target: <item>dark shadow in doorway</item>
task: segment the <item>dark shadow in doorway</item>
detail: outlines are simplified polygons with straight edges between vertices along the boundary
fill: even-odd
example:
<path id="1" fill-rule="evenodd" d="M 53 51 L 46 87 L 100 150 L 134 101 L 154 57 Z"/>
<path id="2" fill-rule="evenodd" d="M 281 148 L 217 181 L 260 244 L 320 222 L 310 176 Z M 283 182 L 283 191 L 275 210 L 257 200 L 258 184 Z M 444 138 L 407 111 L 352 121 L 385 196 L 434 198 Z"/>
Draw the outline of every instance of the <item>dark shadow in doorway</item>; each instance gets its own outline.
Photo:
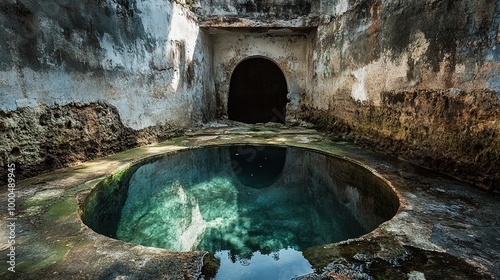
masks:
<path id="1" fill-rule="evenodd" d="M 263 123 L 270 122 L 285 123 L 287 96 L 287 85 L 285 77 L 280 68 L 273 62 L 267 59 L 258 57 L 244 60 L 235 68 L 231 78 L 228 103 L 228 115 L 229 119 L 248 123 Z"/>

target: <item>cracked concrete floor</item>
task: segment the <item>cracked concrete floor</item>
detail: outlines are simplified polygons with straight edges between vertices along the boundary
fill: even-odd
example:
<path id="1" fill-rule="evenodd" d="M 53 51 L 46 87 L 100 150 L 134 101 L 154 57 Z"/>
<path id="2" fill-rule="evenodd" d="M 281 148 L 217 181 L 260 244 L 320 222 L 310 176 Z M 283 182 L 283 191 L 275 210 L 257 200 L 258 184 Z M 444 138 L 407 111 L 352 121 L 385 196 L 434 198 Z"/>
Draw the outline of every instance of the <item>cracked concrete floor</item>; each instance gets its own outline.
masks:
<path id="1" fill-rule="evenodd" d="M 302 279 L 446 279 L 500 279 L 500 217 L 497 212 L 500 207 L 500 196 L 470 186 L 454 179 L 391 157 L 362 148 L 331 135 L 300 127 L 245 125 L 233 127 L 220 125 L 195 131 L 188 131 L 184 136 L 160 143 L 138 148 L 18 182 L 16 186 L 16 273 L 8 271 L 7 255 L 9 251 L 6 241 L 8 237 L 7 186 L 0 190 L 4 202 L 0 204 L 1 221 L 0 248 L 4 261 L 0 262 L 0 279 L 194 279 L 200 276 L 204 252 L 174 252 L 122 242 L 95 233 L 81 222 L 79 214 L 79 204 L 92 187 L 108 175 L 147 157 L 181 149 L 220 144 L 241 143 L 277 144 L 310 148 L 354 160 L 391 182 L 400 197 L 401 207 L 397 215 L 373 231 L 361 237 L 334 244 L 309 248 L 303 253 L 317 270 L 316 274 L 298 277 Z"/>

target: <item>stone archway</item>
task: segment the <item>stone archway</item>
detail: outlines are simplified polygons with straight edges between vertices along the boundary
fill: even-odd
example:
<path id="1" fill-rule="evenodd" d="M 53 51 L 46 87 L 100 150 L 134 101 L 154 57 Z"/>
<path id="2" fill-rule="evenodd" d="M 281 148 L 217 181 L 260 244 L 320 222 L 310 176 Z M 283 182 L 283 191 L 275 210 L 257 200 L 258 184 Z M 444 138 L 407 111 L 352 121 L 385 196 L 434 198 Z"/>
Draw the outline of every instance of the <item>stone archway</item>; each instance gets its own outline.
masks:
<path id="1" fill-rule="evenodd" d="M 285 123 L 287 96 L 287 83 L 284 75 L 280 68 L 272 61 L 268 59 L 260 57 L 246 59 L 237 65 L 231 76 L 228 104 L 228 115 L 229 119 L 248 123 L 261 123 L 270 122 Z"/>

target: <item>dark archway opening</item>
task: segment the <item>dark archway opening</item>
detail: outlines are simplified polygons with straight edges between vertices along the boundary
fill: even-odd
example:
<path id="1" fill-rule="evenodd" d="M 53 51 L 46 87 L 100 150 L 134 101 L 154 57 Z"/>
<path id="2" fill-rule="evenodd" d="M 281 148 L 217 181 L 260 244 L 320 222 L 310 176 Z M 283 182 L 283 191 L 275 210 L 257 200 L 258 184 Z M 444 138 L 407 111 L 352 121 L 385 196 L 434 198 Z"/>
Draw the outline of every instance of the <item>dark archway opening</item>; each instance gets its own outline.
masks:
<path id="1" fill-rule="evenodd" d="M 228 115 L 229 119 L 248 123 L 263 123 L 270 122 L 285 123 L 287 96 L 287 85 L 285 77 L 280 68 L 273 62 L 264 58 L 250 58 L 240 63 L 235 69 L 231 77 L 228 104 Z"/>

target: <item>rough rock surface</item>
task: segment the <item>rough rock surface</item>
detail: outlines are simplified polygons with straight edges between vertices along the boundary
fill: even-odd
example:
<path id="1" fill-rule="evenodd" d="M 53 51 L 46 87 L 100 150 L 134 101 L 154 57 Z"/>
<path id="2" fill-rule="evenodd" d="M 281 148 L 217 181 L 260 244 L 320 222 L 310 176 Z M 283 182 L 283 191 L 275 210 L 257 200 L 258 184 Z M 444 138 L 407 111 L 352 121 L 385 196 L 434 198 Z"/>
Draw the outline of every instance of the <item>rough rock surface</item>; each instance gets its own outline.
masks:
<path id="1" fill-rule="evenodd" d="M 420 91 L 387 92 L 382 94 L 381 107 L 368 104 L 357 104 L 352 100 L 335 100 L 328 111 L 316 110 L 308 111 L 306 118 L 326 129 L 335 131 L 348 138 L 375 148 L 386 153 L 395 154 L 423 166 L 448 173 L 482 187 L 492 190 L 500 186 L 500 108 L 500 102 L 492 91 L 474 91 L 469 93 L 461 92 L 456 94 L 452 91 L 437 91 L 424 90 Z"/>
<path id="2" fill-rule="evenodd" d="M 312 70 L 311 89 L 301 102 L 304 117 L 324 128 L 341 133 L 383 151 L 394 153 L 419 164 L 451 174 L 488 189 L 497 188 L 500 184 L 499 152 L 500 132 L 499 116 L 500 38 L 500 1 L 388 1 L 373 0 L 369 1 L 337 1 L 349 3 L 332 17 L 324 16 L 314 35 L 311 48 Z"/>
<path id="3" fill-rule="evenodd" d="M 0 162 L 0 166 L 7 166 L 8 161 L 16 164 L 19 178 L 31 177 L 41 173 L 128 149 L 133 147 L 163 140 L 180 133 L 179 129 L 165 124 L 140 130 L 134 130 L 123 125 L 117 110 L 113 107 L 104 103 L 73 103 L 65 106 L 46 106 L 28 107 L 8 112 L 0 112 Z M 0 176 L 5 176 L 7 171 L 4 167 L 0 172 Z"/>

